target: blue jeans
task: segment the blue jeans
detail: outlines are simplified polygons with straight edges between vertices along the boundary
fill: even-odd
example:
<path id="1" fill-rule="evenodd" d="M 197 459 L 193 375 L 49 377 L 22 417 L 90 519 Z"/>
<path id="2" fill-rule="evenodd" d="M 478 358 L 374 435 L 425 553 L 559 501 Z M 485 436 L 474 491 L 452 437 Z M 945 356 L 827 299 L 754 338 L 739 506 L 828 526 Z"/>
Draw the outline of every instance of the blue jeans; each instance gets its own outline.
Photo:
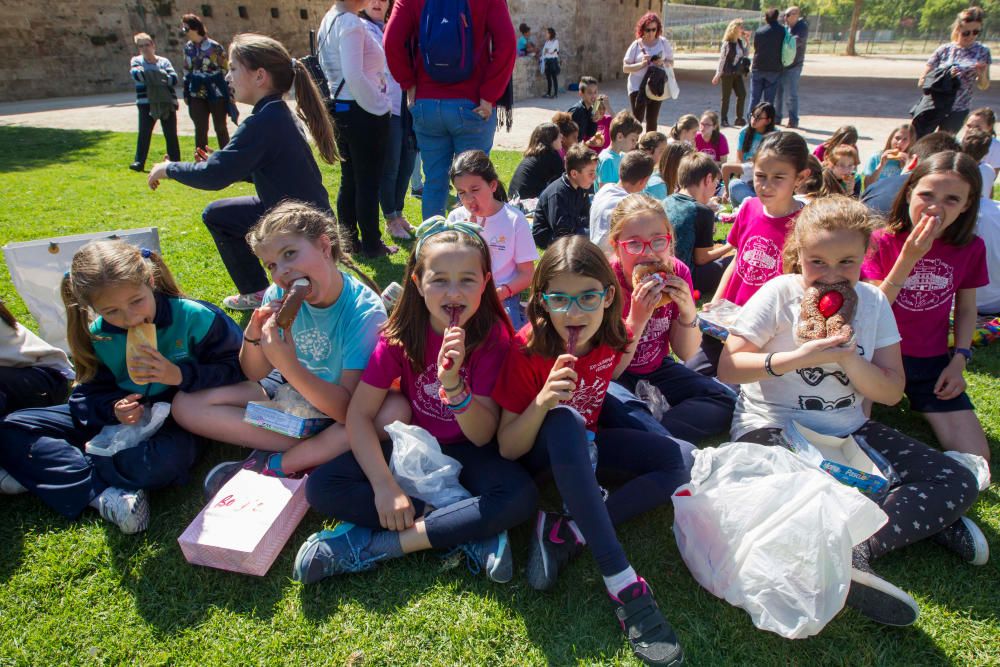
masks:
<path id="1" fill-rule="evenodd" d="M 510 318 L 515 331 L 520 330 L 527 322 L 527 321 L 520 302 L 520 294 L 514 294 L 502 301 L 505 310 Z"/>
<path id="2" fill-rule="evenodd" d="M 388 220 L 392 218 L 402 216 L 406 191 L 417 153 L 413 140 L 404 130 L 402 117 L 393 115 L 390 119 L 388 138 L 382 174 L 379 185 L 379 200 L 384 217 Z"/>
<path id="3" fill-rule="evenodd" d="M 466 99 L 418 99 L 411 109 L 417 141 L 421 154 L 425 181 L 422 202 L 422 216 L 424 220 L 436 215 L 444 215 L 450 188 L 448 171 L 455 156 L 469 150 L 481 150 L 489 154 L 492 147 L 497 122 L 495 109 L 488 119 L 484 120 L 472 111 L 478 105 Z"/>
<path id="4" fill-rule="evenodd" d="M 423 187 L 422 170 L 422 162 L 418 145 L 418 149 L 415 154 L 414 159 L 413 168 L 410 175 L 410 185 L 411 189 L 421 191 Z"/>
<path id="5" fill-rule="evenodd" d="M 776 123 L 783 118 L 784 100 L 787 95 L 788 101 L 788 120 L 793 124 L 798 124 L 799 119 L 798 106 L 798 94 L 799 80 L 801 76 L 803 65 L 799 64 L 784 71 L 781 76 L 778 83 L 775 100 L 776 114 Z"/>
<path id="6" fill-rule="evenodd" d="M 730 201 L 733 206 L 738 206 L 745 199 L 756 195 L 752 185 L 738 178 L 734 178 L 730 180 L 729 187 Z"/>
<path id="7" fill-rule="evenodd" d="M 779 82 L 782 76 L 780 72 L 769 72 L 751 71 L 751 87 L 749 112 L 752 112 L 755 107 L 762 101 L 774 104 L 777 90 Z"/>

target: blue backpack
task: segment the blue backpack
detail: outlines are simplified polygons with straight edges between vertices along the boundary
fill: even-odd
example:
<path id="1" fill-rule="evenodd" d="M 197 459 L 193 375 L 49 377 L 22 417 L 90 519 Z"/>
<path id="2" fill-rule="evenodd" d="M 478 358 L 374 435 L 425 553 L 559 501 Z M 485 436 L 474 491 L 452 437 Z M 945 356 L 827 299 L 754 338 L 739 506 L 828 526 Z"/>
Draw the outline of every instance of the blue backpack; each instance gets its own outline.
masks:
<path id="1" fill-rule="evenodd" d="M 456 83 L 470 79 L 474 65 L 473 30 L 469 0 L 426 0 L 421 14 L 418 43 L 423 59 L 424 69 L 431 78 L 442 83 Z"/>

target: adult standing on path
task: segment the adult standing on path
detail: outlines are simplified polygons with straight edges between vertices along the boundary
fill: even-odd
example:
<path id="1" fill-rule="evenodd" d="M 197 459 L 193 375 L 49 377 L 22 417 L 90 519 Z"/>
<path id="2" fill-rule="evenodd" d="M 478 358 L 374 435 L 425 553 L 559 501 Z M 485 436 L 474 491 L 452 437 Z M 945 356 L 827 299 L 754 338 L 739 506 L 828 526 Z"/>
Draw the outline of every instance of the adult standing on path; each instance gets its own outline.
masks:
<path id="1" fill-rule="evenodd" d="M 640 122 L 645 124 L 646 131 L 656 131 L 659 113 L 662 101 L 649 98 L 643 95 L 639 95 L 641 82 L 650 67 L 672 68 L 674 63 L 672 47 L 663 35 L 662 22 L 656 13 L 648 12 L 639 19 L 635 29 L 636 38 L 627 49 L 623 59 L 623 72 L 628 74 L 627 89 L 633 114 Z"/>
<path id="2" fill-rule="evenodd" d="M 807 21 L 801 17 L 801 9 L 796 6 L 791 6 L 785 12 L 787 29 L 796 41 L 796 53 L 795 58 L 791 65 L 783 69 L 777 88 L 775 106 L 777 114 L 776 123 L 780 123 L 783 117 L 785 98 L 788 102 L 788 121 L 786 128 L 799 128 L 799 105 L 798 88 L 804 62 L 809 29 Z"/>
<path id="3" fill-rule="evenodd" d="M 454 156 L 468 150 L 481 150 L 488 154 L 492 149 L 497 120 L 495 106 L 510 82 L 516 56 L 515 32 L 505 0 L 480 0 L 470 3 L 471 17 L 455 17 L 445 25 L 471 25 L 471 74 L 448 77 L 437 64 L 429 72 L 425 64 L 424 52 L 428 45 L 422 43 L 421 16 L 425 7 L 425 0 L 397 0 L 386 28 L 384 44 L 390 72 L 407 94 L 423 165 L 424 187 L 422 202 L 423 219 L 444 214 L 450 187 L 448 173 Z M 412 44 L 416 45 L 415 58 L 409 49 Z M 449 77 L 460 79 L 448 82 Z"/>
<path id="4" fill-rule="evenodd" d="M 407 186 L 414 167 L 417 151 L 410 113 L 403 101 L 403 94 L 400 86 L 386 69 L 385 71 L 387 90 L 391 108 L 390 122 L 382 173 L 379 185 L 379 200 L 386 223 L 386 228 L 392 238 L 410 239 L 414 229 L 404 216 L 403 211 Z M 368 5 L 359 15 L 366 20 L 366 27 L 379 44 L 383 44 L 386 16 L 391 10 L 392 0 L 369 0 Z"/>
<path id="5" fill-rule="evenodd" d="M 388 246 L 382 241 L 379 220 L 379 190 L 390 128 L 391 105 L 387 90 L 385 54 L 382 45 L 368 30 L 358 14 L 368 4 L 368 0 L 338 0 L 325 15 L 319 27 L 319 61 L 330 87 L 332 99 L 327 102 L 335 123 L 337 144 L 341 157 L 341 181 L 336 204 L 338 220 L 353 248 L 368 258 L 390 255 L 398 251 L 397 246 Z"/>
<path id="6" fill-rule="evenodd" d="M 978 41 L 985 17 L 984 11 L 978 7 L 969 7 L 958 14 L 951 28 L 951 42 L 939 46 L 928 60 L 923 74 L 917 82 L 922 88 L 928 74 L 940 67 L 950 66 L 950 74 L 960 80 L 960 87 L 949 112 L 933 115 L 930 123 L 921 122 L 919 118 L 914 118 L 914 125 L 918 138 L 937 129 L 955 134 L 960 131 L 970 110 L 975 89 L 986 90 L 989 86 L 989 67 L 992 62 L 991 52 L 988 47 Z"/>
<path id="7" fill-rule="evenodd" d="M 227 117 L 229 113 L 230 93 L 225 77 L 228 69 L 228 59 L 226 50 L 221 44 L 208 37 L 202 20 L 195 14 L 185 14 L 182 18 L 182 34 L 189 39 L 184 48 L 184 96 L 195 131 L 196 148 L 208 149 L 208 124 L 211 117 L 219 147 L 224 148 L 229 140 Z"/>
<path id="8" fill-rule="evenodd" d="M 212 235 L 224 263 L 239 292 L 223 301 L 225 307 L 236 310 L 252 310 L 260 306 L 269 281 L 259 261 L 247 245 L 246 234 L 265 212 L 285 199 L 297 199 L 326 211 L 330 210 L 329 198 L 311 148 L 298 120 L 282 97 L 294 87 L 298 116 L 303 119 L 324 161 L 334 163 L 338 158 L 332 124 L 320 93 L 304 65 L 292 58 L 281 43 L 262 35 L 243 33 L 233 39 L 230 52 L 231 62 L 227 80 L 239 102 L 253 106 L 253 111 L 238 128 L 225 148 L 208 154 L 199 162 L 161 162 L 150 170 L 148 185 L 155 190 L 162 179 L 172 179 L 191 187 L 207 190 L 218 190 L 237 182 L 252 180 L 257 194 L 220 200 L 207 205 L 201 217 Z"/>
<path id="9" fill-rule="evenodd" d="M 752 59 L 751 78 L 750 108 L 754 109 L 762 100 L 774 105 L 778 85 L 783 69 L 781 51 L 786 29 L 778 22 L 779 12 L 778 8 L 768 8 L 764 14 L 765 24 L 758 28 L 753 37 L 754 54 Z"/>
<path id="10" fill-rule="evenodd" d="M 133 171 L 143 171 L 150 146 L 152 134 L 156 122 L 160 120 L 169 159 L 175 161 L 180 160 L 180 152 L 177 134 L 177 115 L 178 101 L 175 87 L 178 82 L 178 77 L 170 61 L 166 58 L 155 55 L 155 41 L 147 33 L 140 32 L 133 37 L 140 54 L 133 57 L 130 63 L 130 75 L 135 83 L 138 114 L 138 134 L 135 158 L 130 167 Z"/>
<path id="11" fill-rule="evenodd" d="M 728 25 L 724 34 L 720 51 L 720 56 L 715 75 L 712 80 L 712 85 L 717 85 L 721 80 L 721 127 L 729 127 L 728 114 L 731 94 L 735 93 L 736 97 L 735 118 L 735 126 L 742 127 L 747 123 L 744 117 L 746 96 L 744 61 L 748 56 L 748 46 L 741 38 L 744 29 L 742 19 L 734 19 Z"/>

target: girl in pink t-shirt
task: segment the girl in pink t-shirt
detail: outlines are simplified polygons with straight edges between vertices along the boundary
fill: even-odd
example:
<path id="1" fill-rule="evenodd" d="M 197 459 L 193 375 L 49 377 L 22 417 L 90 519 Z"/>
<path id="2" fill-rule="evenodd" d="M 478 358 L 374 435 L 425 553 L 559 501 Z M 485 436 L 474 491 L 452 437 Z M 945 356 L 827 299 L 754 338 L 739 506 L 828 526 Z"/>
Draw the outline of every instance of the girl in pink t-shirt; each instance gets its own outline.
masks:
<path id="1" fill-rule="evenodd" d="M 351 451 L 314 471 L 307 482 L 307 499 L 321 513 L 343 521 L 336 529 L 313 534 L 298 551 L 293 577 L 308 584 L 332 575 L 367 570 L 384 560 L 415 551 L 453 547 L 465 553 L 473 573 L 483 569 L 490 580 L 506 584 L 513 576 L 512 556 L 506 529 L 529 519 L 537 504 L 537 488 L 520 465 L 501 457 L 494 440 L 501 410 L 489 396 L 509 347 L 511 328 L 491 275 L 490 253 L 477 225 L 466 222 L 449 223 L 437 215 L 417 228 L 417 244 L 406 266 L 404 290 L 384 329 L 348 407 L 347 422 Z M 380 442 L 375 418 L 396 379 L 412 410 L 412 423 L 428 431 L 441 445 L 444 453 L 461 463 L 460 483 L 470 496 L 432 509 L 425 500 L 405 494 L 387 465 L 394 445 Z"/>
<path id="2" fill-rule="evenodd" d="M 599 152 L 610 146 L 611 140 L 610 125 L 614 115 L 607 95 L 602 94 L 597 97 L 595 102 L 592 116 L 597 125 L 597 132 L 601 133 L 604 138 L 603 144 L 599 146 L 591 146 L 595 151 Z"/>
<path id="3" fill-rule="evenodd" d="M 706 154 L 719 164 L 725 163 L 729 153 L 728 143 L 725 137 L 721 132 L 718 113 L 707 109 L 702 115 L 699 122 L 699 130 L 695 137 L 695 150 Z"/>
<path id="4" fill-rule="evenodd" d="M 640 194 L 628 195 L 619 203 L 611 217 L 610 236 L 615 255 L 611 262 L 623 292 L 625 316 L 638 340 L 633 360 L 617 382 L 634 392 L 639 381 L 646 380 L 663 394 L 671 408 L 663 413 L 661 422 L 672 435 L 695 443 L 707 437 L 730 430 L 736 397 L 724 386 L 687 368 L 672 358 L 671 349 L 683 361 L 698 352 L 702 336 L 697 324 L 697 311 L 690 269 L 673 255 L 673 228 L 662 205 L 653 198 Z M 656 284 L 645 299 L 639 299 L 633 275 L 637 268 L 651 263 L 669 267 L 669 274 Z M 659 302 L 665 293 L 670 301 L 664 305 Z"/>
<path id="5" fill-rule="evenodd" d="M 810 176 L 808 146 L 801 136 L 793 132 L 774 132 L 766 136 L 755 154 L 753 168 L 754 186 L 757 196 L 748 198 L 743 201 L 727 239 L 728 243 L 736 249 L 736 255 L 723 274 L 715 294 L 710 303 L 703 306 L 707 310 L 723 299 L 741 306 L 769 280 L 782 273 L 782 250 L 786 239 L 803 204 L 794 198 L 796 189 Z M 686 366 L 703 374 L 714 376 L 723 344 L 716 338 L 704 337 L 700 352 L 687 361 Z"/>
<path id="6" fill-rule="evenodd" d="M 876 233 L 877 250 L 864 265 L 864 277 L 879 285 L 892 304 L 902 338 L 906 393 L 913 409 L 924 415 L 944 449 L 977 454 L 989 460 L 990 454 L 985 435 L 965 389 L 964 371 L 972 356 L 970 347 L 977 316 L 975 290 L 989 283 L 984 243 L 975 233 L 978 214 L 981 179 L 976 161 L 964 154 L 948 151 L 921 161 L 913 171 L 894 202 L 888 227 Z M 948 336 L 953 332 L 955 349 L 950 354 Z M 954 326 L 949 323 L 954 301 Z"/>
<path id="7" fill-rule="evenodd" d="M 642 658 L 646 651 L 681 655 L 675 634 L 661 614 L 645 581 L 632 568 L 616 535 L 615 526 L 656 507 L 667 504 L 673 491 L 690 477 L 686 459 L 692 448 L 667 437 L 633 429 L 599 427 L 598 421 L 610 381 L 621 374 L 633 359 L 634 343 L 622 318 L 622 297 L 616 276 L 600 248 L 582 235 L 561 236 L 545 251 L 533 277 L 528 308 L 529 324 L 518 335 L 492 395 L 503 410 L 497 439 L 504 458 L 516 459 L 535 476 L 553 476 L 569 514 L 539 511 L 534 527 L 527 569 L 528 583 L 537 590 L 549 590 L 556 584 L 560 569 L 588 546 L 594 557 L 619 620 L 637 655 Z M 658 297 L 659 287 L 649 283 L 639 288 L 637 298 L 645 303 Z M 607 475 L 621 485 L 605 499 L 597 478 Z"/>

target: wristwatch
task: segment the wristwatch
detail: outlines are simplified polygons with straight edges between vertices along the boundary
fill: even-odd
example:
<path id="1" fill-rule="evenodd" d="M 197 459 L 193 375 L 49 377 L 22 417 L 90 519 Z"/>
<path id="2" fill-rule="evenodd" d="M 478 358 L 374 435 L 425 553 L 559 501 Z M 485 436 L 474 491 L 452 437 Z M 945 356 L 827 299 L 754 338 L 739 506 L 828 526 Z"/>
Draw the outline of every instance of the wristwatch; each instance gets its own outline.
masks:
<path id="1" fill-rule="evenodd" d="M 973 354 L 972 350 L 968 348 L 954 348 L 954 354 L 964 356 L 967 364 L 971 361 Z"/>

